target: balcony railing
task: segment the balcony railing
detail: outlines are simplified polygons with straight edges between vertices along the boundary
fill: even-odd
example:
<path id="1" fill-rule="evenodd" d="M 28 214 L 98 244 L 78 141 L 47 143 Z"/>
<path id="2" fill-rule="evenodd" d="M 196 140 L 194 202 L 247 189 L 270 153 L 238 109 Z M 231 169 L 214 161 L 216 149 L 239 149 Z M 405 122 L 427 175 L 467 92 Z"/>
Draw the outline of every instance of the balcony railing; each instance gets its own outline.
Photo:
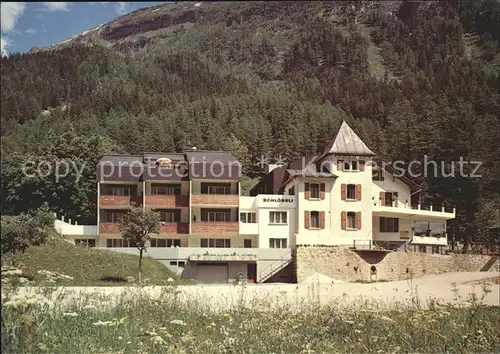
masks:
<path id="1" fill-rule="evenodd" d="M 194 205 L 224 205 L 239 206 L 239 194 L 193 194 L 191 197 L 191 203 Z"/>
<path id="2" fill-rule="evenodd" d="M 160 234 L 188 234 L 189 232 L 189 223 L 173 222 L 163 222 L 160 228 Z"/>
<path id="3" fill-rule="evenodd" d="M 105 195 L 101 195 L 99 199 L 99 208 L 125 208 L 129 207 L 133 205 L 142 205 L 142 196 L 136 196 L 138 195 L 130 196 L 119 196 Z"/>
<path id="4" fill-rule="evenodd" d="M 118 227 L 118 223 L 104 222 L 99 224 L 99 233 L 102 234 L 118 234 L 119 232 Z"/>
<path id="5" fill-rule="evenodd" d="M 194 234 L 237 234 L 239 231 L 239 221 L 218 222 L 214 222 L 198 221 L 192 223 L 191 228 L 191 233 Z"/>
<path id="6" fill-rule="evenodd" d="M 421 210 L 438 212 L 451 213 L 455 213 L 455 208 L 447 206 L 437 206 L 429 204 L 411 204 L 399 202 L 400 201 L 386 202 L 382 203 L 380 200 L 376 202 L 375 206 L 389 207 L 406 209 Z"/>
<path id="7" fill-rule="evenodd" d="M 185 207 L 189 207 L 189 195 L 159 195 L 147 194 L 145 197 L 145 205 L 150 207 L 157 208 L 168 208 Z"/>

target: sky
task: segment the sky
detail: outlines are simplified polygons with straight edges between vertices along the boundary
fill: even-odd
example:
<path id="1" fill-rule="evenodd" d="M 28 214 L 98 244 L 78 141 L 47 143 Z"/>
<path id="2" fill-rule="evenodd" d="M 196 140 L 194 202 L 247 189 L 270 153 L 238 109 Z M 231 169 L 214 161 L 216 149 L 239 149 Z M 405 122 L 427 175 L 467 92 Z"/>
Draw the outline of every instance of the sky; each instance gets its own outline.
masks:
<path id="1" fill-rule="evenodd" d="M 162 4 L 161 2 L 43 2 L 1 2 L 1 55 L 17 52 L 26 52 L 36 46 L 44 46 L 59 43 L 73 36 L 106 23 L 119 16 L 137 9 Z"/>

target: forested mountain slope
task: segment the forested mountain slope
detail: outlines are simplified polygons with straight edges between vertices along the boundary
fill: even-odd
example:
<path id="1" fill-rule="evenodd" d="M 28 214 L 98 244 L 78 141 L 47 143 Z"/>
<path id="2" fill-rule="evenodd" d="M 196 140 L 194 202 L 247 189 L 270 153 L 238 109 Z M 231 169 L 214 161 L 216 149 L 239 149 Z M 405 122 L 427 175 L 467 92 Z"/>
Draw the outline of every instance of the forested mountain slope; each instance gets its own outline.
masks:
<path id="1" fill-rule="evenodd" d="M 416 178 L 424 187 L 426 203 L 456 205 L 458 212 L 455 231 L 458 238 L 483 234 L 485 229 L 499 223 L 498 206 L 500 184 L 499 55 L 498 1 L 385 2 L 365 1 L 338 2 L 180 3 L 139 10 L 52 48 L 36 48 L 30 53 L 2 58 L 1 114 L 2 134 L 2 203 L 5 213 L 16 213 L 48 201 L 58 211 L 82 222 L 95 222 L 95 165 L 101 154 L 112 152 L 180 151 L 189 146 L 207 149 L 231 149 L 246 165 L 246 171 L 251 177 L 263 172 L 254 164 L 261 155 L 275 157 L 313 153 L 335 134 L 344 118 L 382 160 L 422 160 L 424 155 L 447 164 L 460 159 L 482 161 L 479 178 L 427 176 Z M 72 159 L 85 164 L 84 177 L 77 184 L 71 175 L 57 182 L 51 173 L 45 178 L 23 176 L 19 165 L 31 157 L 53 161 Z"/>

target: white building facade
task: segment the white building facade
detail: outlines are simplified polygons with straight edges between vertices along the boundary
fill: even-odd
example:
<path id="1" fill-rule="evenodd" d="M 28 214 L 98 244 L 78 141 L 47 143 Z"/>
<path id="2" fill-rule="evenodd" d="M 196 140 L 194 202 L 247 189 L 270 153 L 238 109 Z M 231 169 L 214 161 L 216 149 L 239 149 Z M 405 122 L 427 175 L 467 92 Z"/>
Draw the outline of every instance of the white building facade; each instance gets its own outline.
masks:
<path id="1" fill-rule="evenodd" d="M 163 221 L 161 231 L 147 249 L 147 256 L 153 257 L 179 273 L 183 278 L 193 278 L 203 283 L 222 283 L 243 278 L 250 282 L 294 281 L 293 250 L 299 246 L 339 246 L 365 250 L 406 250 L 424 252 L 438 252 L 439 248 L 447 245 L 446 222 L 456 217 L 454 208 L 421 205 L 416 199 L 422 188 L 389 165 L 379 166 L 374 163 L 374 154 L 344 121 L 337 135 L 321 154 L 290 163 L 286 166 L 272 166 L 272 170 L 250 192 L 251 196 L 241 196 L 238 179 L 154 181 L 143 177 L 143 181 L 106 181 L 106 190 L 123 183 L 133 184 L 130 195 L 98 195 L 98 215 L 103 214 L 97 226 L 70 225 L 61 221 L 55 222 L 58 232 L 77 243 L 83 243 L 120 252 L 138 254 L 137 249 L 121 244 L 116 220 L 109 217 L 110 213 L 126 212 L 132 201 L 142 201 L 143 206 L 152 206 L 169 217 Z M 200 153 L 205 155 L 226 156 L 220 153 Z M 169 154 L 170 159 L 179 158 L 177 154 Z M 164 188 L 164 194 L 155 193 Z"/>
<path id="2" fill-rule="evenodd" d="M 324 153 L 303 164 L 300 169 L 287 169 L 281 186 L 282 194 L 272 195 L 260 194 L 254 197 L 240 197 L 240 213 L 255 213 L 254 225 L 240 219 L 240 234 L 258 234 L 260 247 L 276 247 L 275 243 L 268 244 L 268 240 L 279 239 L 281 243 L 293 248 L 299 245 L 314 245 L 343 246 L 355 248 L 380 248 L 394 250 L 403 246 L 407 249 L 428 251 L 427 246 L 436 247 L 447 246 L 446 221 L 455 218 L 455 208 L 445 208 L 441 206 L 426 206 L 411 202 L 414 195 L 420 192 L 420 187 L 408 179 L 399 175 L 397 171 L 389 166 L 377 166 L 373 161 L 374 154 L 351 129 L 344 121 L 336 138 L 327 148 Z M 286 213 L 286 223 L 282 218 L 274 219 L 277 213 Z M 278 190 L 275 184 L 271 189 Z M 266 200 L 283 202 L 265 202 Z"/>

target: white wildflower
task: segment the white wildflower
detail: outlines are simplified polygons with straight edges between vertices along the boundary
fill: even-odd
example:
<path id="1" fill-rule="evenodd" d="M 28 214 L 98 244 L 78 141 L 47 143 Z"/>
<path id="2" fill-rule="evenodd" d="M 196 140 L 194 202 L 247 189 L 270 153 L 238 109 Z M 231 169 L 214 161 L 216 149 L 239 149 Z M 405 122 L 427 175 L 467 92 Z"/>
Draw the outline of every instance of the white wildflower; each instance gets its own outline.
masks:
<path id="1" fill-rule="evenodd" d="M 94 322 L 93 325 L 96 326 L 107 326 L 112 322 L 110 321 L 101 321 L 99 320 L 98 322 Z"/>
<path id="2" fill-rule="evenodd" d="M 118 340 L 123 340 L 123 337 L 122 336 L 118 336 Z"/>
<path id="3" fill-rule="evenodd" d="M 165 342 L 161 336 L 157 335 L 151 337 L 151 341 L 155 344 L 165 344 Z"/>
<path id="4" fill-rule="evenodd" d="M 25 294 L 21 295 L 16 295 L 12 296 L 9 300 L 2 304 L 6 307 L 11 307 L 15 308 L 31 306 L 31 305 L 35 306 L 42 307 L 46 305 L 50 307 L 52 304 L 52 302 L 42 295 L 38 294 Z"/>
<path id="5" fill-rule="evenodd" d="M 23 273 L 23 271 L 19 269 L 15 268 L 14 268 L 6 271 L 2 270 L 2 274 L 3 276 L 18 275 L 22 275 Z"/>
<path id="6" fill-rule="evenodd" d="M 380 318 L 385 321 L 394 323 L 395 322 L 392 318 L 385 316 L 381 316 Z"/>
<path id="7" fill-rule="evenodd" d="M 180 320 L 173 320 L 169 323 L 172 324 L 183 326 L 186 326 L 186 323 L 184 321 Z"/>
<path id="8" fill-rule="evenodd" d="M 63 313 L 63 316 L 68 317 L 76 317 L 79 315 L 75 312 L 72 312 L 66 313 L 67 312 Z"/>

